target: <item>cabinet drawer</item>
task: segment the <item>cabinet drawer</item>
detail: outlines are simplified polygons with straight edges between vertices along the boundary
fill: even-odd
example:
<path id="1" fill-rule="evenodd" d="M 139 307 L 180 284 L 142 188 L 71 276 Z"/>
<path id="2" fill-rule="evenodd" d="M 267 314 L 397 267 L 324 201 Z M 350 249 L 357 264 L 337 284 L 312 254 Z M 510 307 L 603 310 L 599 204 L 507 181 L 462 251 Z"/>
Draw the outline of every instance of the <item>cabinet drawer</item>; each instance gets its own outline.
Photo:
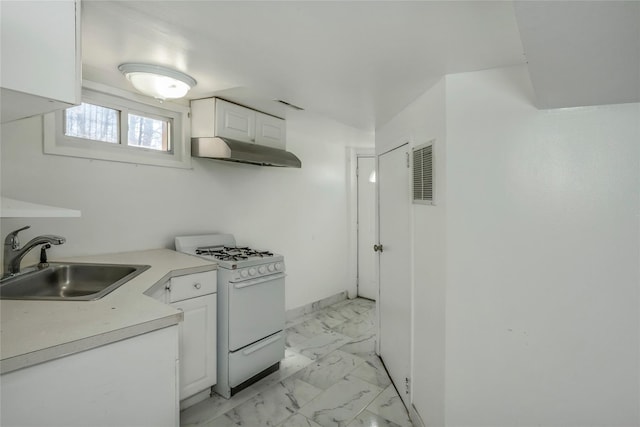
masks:
<path id="1" fill-rule="evenodd" d="M 217 271 L 207 271 L 209 272 L 197 273 L 171 278 L 170 283 L 169 302 L 174 302 L 196 297 L 208 294 L 215 293 L 217 289 Z"/>

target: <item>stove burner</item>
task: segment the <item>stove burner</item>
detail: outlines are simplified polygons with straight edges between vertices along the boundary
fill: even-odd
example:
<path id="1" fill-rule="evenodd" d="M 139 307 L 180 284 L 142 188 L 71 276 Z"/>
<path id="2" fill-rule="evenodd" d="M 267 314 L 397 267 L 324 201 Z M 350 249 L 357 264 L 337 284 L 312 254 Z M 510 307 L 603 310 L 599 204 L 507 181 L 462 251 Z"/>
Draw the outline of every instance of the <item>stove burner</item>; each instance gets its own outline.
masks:
<path id="1" fill-rule="evenodd" d="M 273 256 L 273 253 L 269 251 L 261 251 L 250 249 L 247 251 L 247 255 L 249 256 L 268 257 Z"/>
<path id="2" fill-rule="evenodd" d="M 208 255 L 223 261 L 239 261 L 248 259 L 250 257 L 268 257 L 273 256 L 273 253 L 269 251 L 260 251 L 252 249 L 248 247 L 239 247 L 217 246 L 210 246 L 197 248 L 195 252 L 198 255 Z"/>

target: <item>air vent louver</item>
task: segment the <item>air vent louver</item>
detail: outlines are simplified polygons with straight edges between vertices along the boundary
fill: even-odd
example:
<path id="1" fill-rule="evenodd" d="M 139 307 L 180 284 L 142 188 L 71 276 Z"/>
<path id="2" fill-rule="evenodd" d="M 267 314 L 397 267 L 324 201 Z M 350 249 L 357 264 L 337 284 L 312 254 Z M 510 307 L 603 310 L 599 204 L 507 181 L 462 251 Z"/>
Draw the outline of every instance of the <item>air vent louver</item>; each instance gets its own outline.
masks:
<path id="1" fill-rule="evenodd" d="M 433 140 L 427 144 L 413 149 L 413 202 L 423 204 L 433 204 L 433 185 L 434 181 L 433 176 Z"/>

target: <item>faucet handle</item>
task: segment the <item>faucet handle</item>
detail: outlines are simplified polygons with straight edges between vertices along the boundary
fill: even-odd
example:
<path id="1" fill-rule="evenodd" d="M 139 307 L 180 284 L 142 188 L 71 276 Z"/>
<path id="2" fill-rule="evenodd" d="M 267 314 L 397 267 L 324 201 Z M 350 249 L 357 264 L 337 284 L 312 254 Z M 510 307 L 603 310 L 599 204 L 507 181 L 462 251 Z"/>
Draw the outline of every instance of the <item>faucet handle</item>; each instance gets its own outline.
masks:
<path id="1" fill-rule="evenodd" d="M 14 249 L 18 249 L 19 245 L 19 241 L 17 236 L 19 232 L 26 230 L 30 228 L 30 226 L 26 226 L 24 227 L 19 229 L 11 232 L 6 236 L 5 241 L 5 245 L 11 245 L 13 250 Z"/>

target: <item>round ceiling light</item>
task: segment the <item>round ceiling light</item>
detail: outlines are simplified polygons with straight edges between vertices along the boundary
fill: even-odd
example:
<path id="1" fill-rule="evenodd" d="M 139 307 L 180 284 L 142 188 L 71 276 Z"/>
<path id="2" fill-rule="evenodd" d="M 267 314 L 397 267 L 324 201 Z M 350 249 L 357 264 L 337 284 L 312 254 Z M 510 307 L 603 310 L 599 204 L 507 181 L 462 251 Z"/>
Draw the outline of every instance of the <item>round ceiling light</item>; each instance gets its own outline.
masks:
<path id="1" fill-rule="evenodd" d="M 132 63 L 123 63 L 118 68 L 132 84 L 136 90 L 146 95 L 163 100 L 166 99 L 174 99 L 184 97 L 191 88 L 196 85 L 195 79 L 181 72 L 161 66 L 148 64 Z"/>

